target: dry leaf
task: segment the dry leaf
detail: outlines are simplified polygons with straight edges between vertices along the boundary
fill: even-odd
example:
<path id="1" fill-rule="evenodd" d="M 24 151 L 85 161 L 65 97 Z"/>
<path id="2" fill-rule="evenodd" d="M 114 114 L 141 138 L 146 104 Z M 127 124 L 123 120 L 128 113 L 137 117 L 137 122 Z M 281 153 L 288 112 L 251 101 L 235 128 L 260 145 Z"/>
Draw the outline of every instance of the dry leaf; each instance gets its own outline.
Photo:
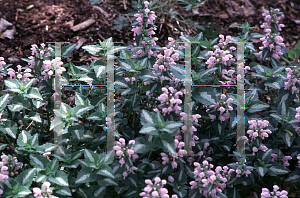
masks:
<path id="1" fill-rule="evenodd" d="M 222 11 L 218 13 L 219 18 L 226 19 L 230 18 L 229 17 L 228 14 L 224 11 Z"/>
<path id="2" fill-rule="evenodd" d="M 4 39 L 5 37 L 11 39 L 15 38 L 14 37 L 14 33 L 15 35 L 16 30 L 12 23 L 9 22 L 2 18 L 1 17 L 0 24 L 0 38 Z M 12 26 L 12 28 L 10 29 L 7 28 L 10 27 Z"/>
<path id="3" fill-rule="evenodd" d="M 232 23 L 230 26 L 229 24 L 229 28 L 235 28 L 236 26 L 240 26 L 240 24 L 236 22 Z"/>

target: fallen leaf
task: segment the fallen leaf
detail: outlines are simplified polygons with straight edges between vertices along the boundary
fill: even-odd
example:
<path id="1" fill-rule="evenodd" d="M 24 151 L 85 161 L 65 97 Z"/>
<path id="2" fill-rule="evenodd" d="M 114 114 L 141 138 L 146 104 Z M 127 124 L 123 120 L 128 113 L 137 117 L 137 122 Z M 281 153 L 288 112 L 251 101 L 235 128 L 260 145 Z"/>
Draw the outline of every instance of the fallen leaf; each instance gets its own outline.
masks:
<path id="1" fill-rule="evenodd" d="M 0 38 L 4 39 L 5 38 L 13 39 L 14 37 L 14 35 L 16 31 L 15 26 L 14 28 L 13 24 L 2 18 L 1 17 L 0 24 Z M 12 26 L 12 28 L 10 29 L 7 28 L 10 27 Z"/>
<path id="2" fill-rule="evenodd" d="M 243 11 L 246 18 L 247 17 L 255 14 L 254 7 L 246 6 L 247 7 L 243 7 Z"/>
<path id="3" fill-rule="evenodd" d="M 240 24 L 236 22 L 232 23 L 230 26 L 229 24 L 229 28 L 235 28 L 236 26 L 240 26 Z"/>
<path id="4" fill-rule="evenodd" d="M 228 14 L 224 11 L 222 11 L 218 13 L 219 18 L 226 19 L 230 18 L 229 17 Z"/>

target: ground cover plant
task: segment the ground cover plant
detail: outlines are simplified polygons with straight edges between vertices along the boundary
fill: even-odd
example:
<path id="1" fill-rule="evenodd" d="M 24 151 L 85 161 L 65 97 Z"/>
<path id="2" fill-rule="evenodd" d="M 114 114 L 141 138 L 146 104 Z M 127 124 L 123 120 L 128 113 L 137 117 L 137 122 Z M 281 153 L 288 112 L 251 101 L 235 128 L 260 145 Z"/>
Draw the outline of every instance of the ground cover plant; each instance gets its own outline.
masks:
<path id="1" fill-rule="evenodd" d="M 204 85 L 192 88 L 192 113 L 193 125 L 190 132 L 184 124 L 187 116 L 184 112 L 185 81 L 184 70 L 185 45 L 177 42 L 170 36 L 168 45 L 162 47 L 155 44 L 158 38 L 154 37 L 157 28 L 155 24 L 156 14 L 151 10 L 153 2 L 141 1 L 132 30 L 134 34 L 134 45 L 115 46 L 115 73 L 115 89 L 121 93 L 115 100 L 115 136 L 114 157 L 108 154 L 106 148 L 106 129 L 111 123 L 106 117 L 106 88 L 96 87 L 63 87 L 63 90 L 74 92 L 76 105 L 69 105 L 67 96 L 62 94 L 62 124 L 48 115 L 54 110 L 53 81 L 55 72 L 61 72 L 66 84 L 106 84 L 107 49 L 113 40 L 109 38 L 96 45 L 89 45 L 81 47 L 90 53 L 102 55 L 103 59 L 95 59 L 90 66 L 75 66 L 72 62 L 64 63 L 55 58 L 54 46 L 32 45 L 32 56 L 22 59 L 29 64 L 24 67 L 18 66 L 16 72 L 1 58 L 2 97 L 0 97 L 1 121 L 0 130 L 5 138 L 0 147 L 2 154 L 1 158 L 0 189 L 1 197 L 172 197 L 237 197 L 299 197 L 300 168 L 299 137 L 300 118 L 299 95 L 299 64 L 296 59 L 299 54 L 299 47 L 289 51 L 285 48 L 280 32 L 284 25 L 279 22 L 284 17 L 278 9 L 271 9 L 269 13 L 264 13 L 265 23 L 260 24 L 266 34 L 248 33 L 253 28 L 246 22 L 240 28 L 241 32 L 237 38 L 221 34 L 213 39 L 207 39 L 200 33 L 192 37 L 182 36 L 180 42 L 192 42 L 192 80 L 194 85 Z M 237 95 L 236 88 L 231 86 L 241 78 L 237 73 L 237 68 L 244 66 L 245 80 L 245 153 L 253 156 L 227 156 L 236 152 L 236 129 Z M 260 38 L 262 45 L 257 51 L 252 44 L 245 44 L 245 64 L 237 65 L 236 42 L 242 41 L 246 42 L 252 38 Z M 59 124 L 63 126 L 62 151 L 66 155 L 57 155 L 54 151 L 57 145 L 53 144 L 55 126 Z M 192 133 L 192 141 L 188 144 L 193 148 L 189 154 L 185 149 L 184 133 Z M 68 58 L 77 44 L 71 44 L 62 48 L 62 57 Z M 290 185 L 289 191 L 283 187 L 287 181 Z M 291 64 L 289 59 L 294 59 L 295 65 Z M 61 70 L 53 70 L 57 66 L 61 66 Z M 210 87 L 205 85 L 221 85 L 216 87 Z"/>

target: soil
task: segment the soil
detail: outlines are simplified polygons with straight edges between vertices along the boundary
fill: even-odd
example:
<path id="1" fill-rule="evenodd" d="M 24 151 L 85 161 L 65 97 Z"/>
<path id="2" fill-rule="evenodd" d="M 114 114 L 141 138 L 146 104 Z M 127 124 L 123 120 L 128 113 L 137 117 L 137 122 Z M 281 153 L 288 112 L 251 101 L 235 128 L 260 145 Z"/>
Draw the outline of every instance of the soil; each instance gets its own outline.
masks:
<path id="1" fill-rule="evenodd" d="M 135 8 L 131 7 L 131 0 L 122 1 L 102 0 L 95 5 L 101 8 L 108 13 L 107 17 L 92 6 L 89 0 L 0 0 L 0 18 L 3 18 L 14 25 L 16 29 L 16 33 L 14 39 L 0 38 L 0 56 L 4 57 L 6 64 L 11 64 L 14 69 L 18 64 L 24 66 L 28 64 L 20 59 L 31 56 L 31 45 L 57 41 L 67 41 L 73 43 L 77 42 L 81 38 L 85 38 L 86 42 L 83 45 L 98 43 L 98 39 L 102 40 L 112 37 L 114 42 L 132 42 L 133 34 L 130 27 L 126 27 L 121 30 L 110 30 L 114 25 L 113 21 L 120 16 L 131 17 L 126 15 Z M 154 10 L 158 16 L 156 20 L 158 28 L 155 36 L 159 38 L 158 45 L 162 46 L 167 42 L 168 36 L 178 40 L 180 35 L 194 35 L 198 32 L 196 28 L 187 24 L 184 19 L 191 19 L 203 26 L 207 26 L 212 22 L 217 27 L 222 26 L 220 33 L 226 35 L 237 36 L 240 31 L 236 28 L 230 26 L 236 26 L 235 22 L 240 25 L 247 20 L 251 26 L 256 26 L 257 28 L 251 31 L 263 33 L 259 26 L 263 21 L 262 12 L 270 7 L 279 8 L 285 15 L 283 22 L 285 26 L 280 34 L 284 39 L 287 48 L 294 48 L 298 40 L 300 28 L 299 5 L 299 1 L 275 0 L 264 1 L 260 0 L 237 0 L 233 1 L 221 0 L 208 0 L 200 7 L 196 8 L 193 12 L 185 10 L 182 5 L 172 3 L 174 0 L 167 4 L 163 7 L 166 10 L 171 7 L 179 13 L 179 22 L 174 18 L 164 15 L 160 15 L 160 11 L 161 7 Z M 92 60 L 91 56 L 85 50 L 81 49 L 75 50 L 70 58 L 75 65 L 84 65 L 89 64 Z M 95 23 L 84 29 L 76 32 L 72 31 L 71 27 L 92 18 L 95 19 Z M 124 2 L 126 2 L 126 11 L 124 8 Z"/>
<path id="2" fill-rule="evenodd" d="M 26 66 L 28 64 L 20 59 L 31 56 L 31 45 L 57 41 L 58 42 L 68 41 L 75 44 L 80 38 L 85 38 L 86 42 L 82 45 L 95 44 L 99 43 L 98 39 L 102 40 L 112 37 L 114 42 L 132 43 L 133 33 L 130 27 L 126 27 L 121 30 L 110 30 L 114 25 L 113 21 L 122 16 L 132 19 L 128 14 L 133 9 L 131 5 L 131 0 L 101 0 L 95 5 L 101 8 L 108 13 L 107 17 L 91 5 L 89 0 L 0 0 L 0 18 L 3 18 L 14 25 L 16 29 L 16 33 L 13 39 L 4 38 L 0 40 L 0 57 L 4 57 L 4 61 L 8 64 L 12 64 L 12 68 L 16 69 L 17 65 Z M 236 0 L 232 1 L 222 0 L 207 0 L 202 6 L 197 8 L 193 11 L 185 11 L 182 5 L 168 3 L 164 6 L 165 10 L 172 8 L 178 12 L 180 21 L 160 13 L 161 6 L 154 10 L 156 15 L 160 14 L 157 18 L 156 21 L 157 28 L 155 37 L 159 38 L 157 45 L 164 46 L 167 42 L 168 37 L 172 37 L 176 39 L 183 35 L 194 35 L 199 32 L 194 26 L 188 25 L 184 19 L 191 19 L 203 26 L 208 26 L 212 23 L 217 27 L 222 27 L 219 34 L 237 36 L 240 31 L 233 26 L 241 25 L 247 20 L 250 25 L 257 27 L 250 32 L 256 32 L 263 33 L 263 30 L 259 27 L 263 22 L 263 18 L 262 13 L 271 7 L 280 9 L 285 16 L 282 22 L 285 26 L 280 33 L 288 49 L 294 48 L 299 39 L 300 25 L 300 4 L 298 0 Z M 71 56 L 66 62 L 71 61 L 76 65 L 89 65 L 94 58 L 87 52 L 81 48 L 77 50 L 74 50 Z M 71 27 L 92 18 L 96 22 L 84 29 L 76 32 L 72 31 Z M 257 50 L 261 44 L 258 43 L 255 46 Z M 176 2 L 170 0 L 161 2 Z M 126 10 L 123 3 L 126 2 Z"/>

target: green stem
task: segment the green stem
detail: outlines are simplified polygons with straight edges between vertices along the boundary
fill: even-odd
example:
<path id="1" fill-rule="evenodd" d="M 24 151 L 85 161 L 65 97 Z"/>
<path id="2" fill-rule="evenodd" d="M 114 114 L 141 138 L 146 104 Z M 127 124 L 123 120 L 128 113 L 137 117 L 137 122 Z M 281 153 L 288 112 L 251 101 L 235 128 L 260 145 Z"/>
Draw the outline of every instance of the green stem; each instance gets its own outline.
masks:
<path id="1" fill-rule="evenodd" d="M 281 55 L 279 56 L 291 66 L 293 66 L 291 63 L 291 62 Z"/>
<path id="2" fill-rule="evenodd" d="M 6 139 L 9 143 L 9 147 L 12 149 L 13 149 L 14 152 L 17 156 L 18 157 L 17 151 L 15 149 L 12 145 L 11 141 L 9 139 L 5 133 L 4 135 Z"/>
<path id="3" fill-rule="evenodd" d="M 154 145 L 155 141 L 155 138 L 157 137 L 154 137 L 152 145 L 150 152 L 148 156 L 148 159 L 150 159 L 152 152 L 153 151 L 155 143 Z"/>

